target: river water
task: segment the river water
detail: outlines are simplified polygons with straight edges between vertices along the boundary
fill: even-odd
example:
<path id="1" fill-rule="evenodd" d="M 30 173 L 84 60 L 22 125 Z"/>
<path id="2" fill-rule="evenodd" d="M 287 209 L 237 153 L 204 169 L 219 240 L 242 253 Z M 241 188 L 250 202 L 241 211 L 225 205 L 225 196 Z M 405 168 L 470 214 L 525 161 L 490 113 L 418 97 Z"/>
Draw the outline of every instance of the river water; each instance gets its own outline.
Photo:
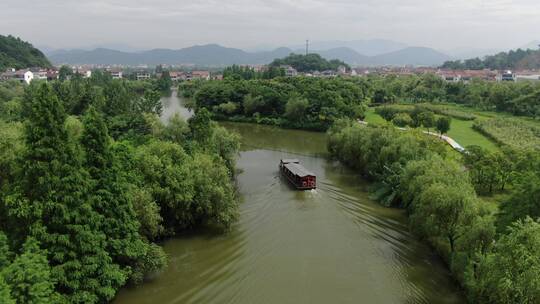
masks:
<path id="1" fill-rule="evenodd" d="M 201 231 L 164 242 L 164 248 L 170 257 L 169 267 L 162 273 L 143 285 L 122 290 L 114 301 L 119 304 L 158 303 L 406 303 L 464 303 L 463 296 L 438 257 L 408 231 L 405 214 L 400 210 L 384 208 L 369 199 L 366 183 L 354 173 L 326 157 L 326 138 L 322 133 L 289 130 L 248 124 L 222 123 L 226 127 L 242 135 L 242 146 L 237 165 L 239 169 L 238 184 L 242 199 L 240 220 L 229 233 L 219 235 Z M 281 158 L 298 158 L 304 166 L 317 175 L 318 189 L 305 192 L 295 191 L 278 173 L 278 163 Z M 180 110 L 183 116 L 190 115 L 173 91 L 173 97 L 163 99 L 165 118 Z"/>

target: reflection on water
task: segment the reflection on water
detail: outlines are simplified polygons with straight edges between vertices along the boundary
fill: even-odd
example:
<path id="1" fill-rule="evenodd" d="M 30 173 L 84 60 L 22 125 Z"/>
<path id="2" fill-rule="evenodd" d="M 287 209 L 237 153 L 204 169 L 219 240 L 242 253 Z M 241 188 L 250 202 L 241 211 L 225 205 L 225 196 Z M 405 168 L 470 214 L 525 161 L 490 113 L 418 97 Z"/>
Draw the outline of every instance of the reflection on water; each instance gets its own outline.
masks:
<path id="1" fill-rule="evenodd" d="M 405 215 L 398 210 L 381 207 L 369 199 L 364 182 L 348 169 L 324 157 L 325 145 L 325 134 L 300 131 L 293 131 L 261 126 L 227 123 L 226 127 L 243 135 L 243 146 L 237 163 L 242 172 L 238 177 L 239 189 L 242 195 L 241 214 L 239 222 L 225 236 L 200 232 L 170 240 L 165 243 L 165 250 L 170 256 L 170 266 L 159 277 L 141 286 L 122 290 L 114 303 L 433 303 L 463 303 L 463 298 L 438 258 L 408 232 Z M 304 166 L 318 176 L 318 190 L 297 192 L 278 173 L 279 159 L 297 157 Z"/>
<path id="2" fill-rule="evenodd" d="M 166 123 L 174 114 L 178 113 L 182 117 L 186 119 L 193 115 L 192 111 L 183 106 L 182 99 L 178 97 L 178 93 L 177 90 L 172 90 L 170 96 L 162 97 L 161 101 L 163 106 L 163 112 L 162 110 L 161 120 Z"/>

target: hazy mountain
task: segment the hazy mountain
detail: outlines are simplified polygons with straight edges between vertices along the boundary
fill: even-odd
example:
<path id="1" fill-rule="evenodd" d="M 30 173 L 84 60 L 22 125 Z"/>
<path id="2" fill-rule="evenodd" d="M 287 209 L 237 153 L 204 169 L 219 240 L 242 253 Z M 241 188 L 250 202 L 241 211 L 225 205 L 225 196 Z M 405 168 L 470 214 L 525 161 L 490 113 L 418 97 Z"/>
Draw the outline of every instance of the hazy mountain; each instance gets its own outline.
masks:
<path id="1" fill-rule="evenodd" d="M 369 62 L 373 65 L 390 65 L 401 66 L 405 65 L 424 66 L 432 66 L 439 65 L 444 62 L 451 59 L 451 57 L 445 54 L 430 48 L 422 47 L 409 47 L 404 49 L 389 53 L 371 57 Z"/>
<path id="2" fill-rule="evenodd" d="M 255 64 L 269 64 L 273 59 L 285 57 L 294 51 L 288 48 L 279 48 L 272 51 L 256 52 L 247 52 L 240 49 L 223 47 L 215 44 L 195 46 L 178 50 L 164 49 L 156 49 L 139 52 L 124 52 L 110 49 L 100 48 L 88 51 L 82 50 L 57 51 L 49 56 L 50 60 L 56 64 L 120 64 L 125 65 L 152 64 L 185 64 L 208 65 Z M 450 57 L 432 49 L 415 47 L 407 48 L 375 56 L 368 56 L 361 54 L 353 49 L 345 47 L 341 47 L 326 50 L 314 51 L 329 59 L 339 59 L 353 65 L 438 65 L 451 58 Z"/>
<path id="3" fill-rule="evenodd" d="M 349 48 L 363 55 L 372 56 L 383 54 L 395 51 L 408 47 L 408 45 L 403 43 L 390 40 L 378 39 L 371 39 L 365 40 L 342 41 L 338 40 L 332 41 L 314 41 L 309 43 L 309 49 L 314 50 L 326 51 L 328 50 L 342 48 Z M 297 45 L 292 47 L 294 49 L 301 49 L 305 50 L 305 45 Z"/>
<path id="4" fill-rule="evenodd" d="M 239 49 L 223 47 L 215 44 L 208 44 L 210 45 L 194 46 L 178 50 L 166 49 L 156 49 L 134 53 L 135 52 L 125 52 L 109 49 L 100 48 L 89 51 L 81 50 L 68 50 L 56 51 L 49 56 L 50 60 L 56 64 L 119 64 L 126 65 L 149 64 L 182 64 L 215 65 L 248 64 L 268 63 L 278 57 L 283 57 L 292 52 L 289 48 L 280 48 L 273 51 L 249 53 Z"/>
<path id="5" fill-rule="evenodd" d="M 327 58 L 336 58 L 355 66 L 378 66 L 387 65 L 402 66 L 406 65 L 423 66 L 432 66 L 439 65 L 452 57 L 430 48 L 420 47 L 410 47 L 399 50 L 375 56 L 365 56 L 349 48 L 338 48 L 325 51 L 316 52 Z"/>
<path id="6" fill-rule="evenodd" d="M 370 61 L 370 56 L 365 56 L 350 48 L 344 47 L 336 48 L 327 50 L 317 51 L 313 51 L 319 54 L 323 57 L 327 59 L 338 59 L 343 61 L 351 65 L 363 65 Z"/>
<path id="7" fill-rule="evenodd" d="M 493 49 L 467 48 L 455 48 L 457 49 L 447 50 L 443 51 L 455 59 L 464 59 L 475 58 L 477 57 L 482 58 L 488 55 L 494 54 L 499 52 L 503 50 L 502 49 L 498 49 L 492 48 Z"/>
<path id="8" fill-rule="evenodd" d="M 534 40 L 536 41 L 532 41 L 529 43 L 520 47 L 520 48 L 525 50 L 527 49 L 531 49 L 536 50 L 540 48 L 540 40 Z"/>

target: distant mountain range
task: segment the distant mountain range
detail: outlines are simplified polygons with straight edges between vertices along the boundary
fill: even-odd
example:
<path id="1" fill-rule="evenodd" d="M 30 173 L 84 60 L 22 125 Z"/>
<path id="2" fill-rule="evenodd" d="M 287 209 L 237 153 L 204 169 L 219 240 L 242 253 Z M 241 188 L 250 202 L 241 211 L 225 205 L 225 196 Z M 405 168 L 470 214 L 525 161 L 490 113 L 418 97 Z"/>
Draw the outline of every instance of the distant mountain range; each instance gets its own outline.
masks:
<path id="1" fill-rule="evenodd" d="M 326 41 L 310 41 L 309 44 L 310 49 L 324 51 L 343 47 L 351 49 L 363 55 L 370 56 L 374 56 L 388 53 L 400 50 L 409 47 L 407 44 L 390 40 L 380 39 L 368 39 L 364 40 L 342 41 L 343 40 Z M 289 47 L 293 49 L 300 49 L 305 50 L 305 45 L 296 45 Z"/>
<path id="2" fill-rule="evenodd" d="M 266 64 L 277 58 L 282 58 L 294 52 L 301 53 L 303 51 L 283 47 L 270 51 L 248 52 L 240 49 L 224 47 L 216 44 L 196 46 L 176 50 L 168 49 L 156 49 L 138 52 L 127 52 L 104 48 L 98 48 L 91 50 L 59 50 L 50 52 L 48 57 L 54 64 L 98 64 L 109 65 L 113 64 L 128 65 L 146 64 L 150 65 L 161 64 L 191 64 L 209 66 L 219 66 L 235 64 Z M 379 55 L 370 56 L 362 54 L 350 47 L 339 47 L 318 51 L 314 50 L 309 52 L 317 53 L 328 59 L 339 59 L 349 64 L 357 66 L 376 66 L 387 65 L 402 66 L 406 65 L 425 66 L 432 66 L 439 65 L 452 58 L 450 56 L 430 48 L 420 47 L 407 47 Z"/>

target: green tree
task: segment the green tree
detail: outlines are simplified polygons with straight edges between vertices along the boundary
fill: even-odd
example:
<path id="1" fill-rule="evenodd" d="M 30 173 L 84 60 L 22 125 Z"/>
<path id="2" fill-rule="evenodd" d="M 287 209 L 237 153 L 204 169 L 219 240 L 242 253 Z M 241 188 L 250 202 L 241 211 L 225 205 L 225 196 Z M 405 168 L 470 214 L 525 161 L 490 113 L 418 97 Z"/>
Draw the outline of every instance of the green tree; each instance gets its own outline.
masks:
<path id="1" fill-rule="evenodd" d="M 73 74 L 72 70 L 69 66 L 63 65 L 62 65 L 59 70 L 59 72 L 58 77 L 60 81 L 64 81 L 69 79 L 69 77 Z"/>
<path id="2" fill-rule="evenodd" d="M 535 218 L 540 217 L 540 175 L 532 170 L 523 174 L 515 185 L 515 189 L 510 198 L 504 201 L 500 206 L 500 213 L 498 223 L 498 227 L 503 230 L 506 227 L 517 220 L 522 219 L 528 216 Z"/>
<path id="3" fill-rule="evenodd" d="M 439 132 L 441 136 L 446 133 L 450 130 L 451 122 L 451 118 L 446 116 L 442 116 L 436 120 L 436 128 Z"/>
<path id="4" fill-rule="evenodd" d="M 15 300 L 10 296 L 11 291 L 8 284 L 5 281 L 2 275 L 0 275 L 0 303 L 7 304 L 16 304 Z"/>
<path id="5" fill-rule="evenodd" d="M 479 261 L 470 268 L 466 282 L 471 291 L 471 298 L 476 303 L 540 303 L 540 256 L 538 250 L 540 246 L 540 223 L 533 221 L 530 217 L 516 222 L 509 227 L 507 234 L 502 236 L 495 244 L 492 251 L 480 257 Z"/>
<path id="6" fill-rule="evenodd" d="M 57 290 L 67 296 L 70 301 L 92 303 L 109 300 L 113 297 L 117 289 L 125 282 L 126 278 L 117 265 L 113 264 L 111 259 L 105 248 L 106 237 L 99 229 L 101 217 L 94 209 L 87 195 L 90 190 L 90 177 L 82 167 L 82 154 L 69 138 L 64 126 L 66 115 L 62 105 L 48 84 L 42 83 L 32 95 L 25 133 L 26 148 L 23 158 L 23 175 L 20 180 L 20 193 L 15 193 L 7 198 L 7 209 L 13 220 L 19 223 L 19 228 L 9 232 L 20 238 L 29 234 L 37 239 L 43 247 L 48 249 L 47 256 L 52 269 L 52 280 L 57 283 Z"/>
<path id="7" fill-rule="evenodd" d="M 38 243 L 35 239 L 29 238 L 23 246 L 23 252 L 15 258 L 15 260 L 1 272 L 11 290 L 11 296 L 18 303 L 22 303 L 51 304 L 60 301 L 59 295 L 54 291 L 54 280 L 45 254 L 39 247 Z"/>
<path id="8" fill-rule="evenodd" d="M 154 113 L 158 115 L 161 115 L 163 107 L 162 103 L 161 102 L 161 95 L 158 91 L 152 90 L 145 90 L 144 95 L 140 100 L 138 106 L 138 107 L 141 112 L 148 113 Z"/>
<path id="9" fill-rule="evenodd" d="M 190 168 L 188 164 L 191 160 L 180 145 L 171 142 L 159 141 L 153 141 L 137 149 L 135 157 L 135 162 L 137 169 L 137 175 L 142 176 L 142 182 L 154 201 L 158 204 L 162 216 L 166 234 L 172 234 L 178 230 L 184 229 L 195 225 L 195 216 L 192 211 L 196 206 L 193 200 L 195 194 L 194 183 L 190 176 Z"/>
<path id="10" fill-rule="evenodd" d="M 244 113 L 248 115 L 251 115 L 258 111 L 263 105 L 264 107 L 264 101 L 262 97 L 263 96 L 254 96 L 250 94 L 246 94 L 243 100 L 243 103 Z"/>
<path id="11" fill-rule="evenodd" d="M 160 77 L 157 82 L 157 86 L 158 90 L 162 92 L 169 92 L 172 86 L 172 82 L 169 71 L 164 71 L 161 73 L 161 77 Z"/>
<path id="12" fill-rule="evenodd" d="M 205 108 L 204 108 L 197 111 L 195 115 L 191 117 L 188 121 L 189 127 L 191 131 L 191 138 L 202 143 L 205 143 L 209 141 L 212 135 L 212 126 L 211 115 L 209 111 Z"/>
<path id="13" fill-rule="evenodd" d="M 435 126 L 435 116 L 433 112 L 429 111 L 426 111 L 419 114 L 419 120 L 422 126 L 424 126 L 427 130 L 429 133 L 429 129 Z"/>
<path id="14" fill-rule="evenodd" d="M 449 244 L 452 254 L 455 250 L 456 241 L 462 236 L 464 232 L 463 228 L 469 224 L 475 207 L 475 198 L 473 192 L 465 189 L 464 185 L 451 185 L 440 183 L 435 183 L 427 188 L 423 191 L 413 209 L 412 220 L 418 223 L 422 223 L 424 233 L 430 236 L 436 236 L 446 238 Z"/>
<path id="15" fill-rule="evenodd" d="M 400 127 L 412 126 L 413 122 L 413 121 L 409 114 L 405 113 L 397 113 L 392 119 L 392 123 L 397 126 Z"/>
<path id="16" fill-rule="evenodd" d="M 287 102 L 284 116 L 291 121 L 294 121 L 301 122 L 305 119 L 305 115 L 308 108 L 309 104 L 308 100 L 304 98 L 297 98 L 293 97 Z"/>
<path id="17" fill-rule="evenodd" d="M 121 266 L 126 275 L 129 275 L 129 267 L 134 265 L 136 261 L 145 255 L 146 247 L 138 234 L 139 226 L 131 198 L 128 194 L 129 186 L 126 176 L 122 172 L 111 150 L 111 141 L 104 119 L 94 108 L 90 108 L 84 118 L 84 130 L 81 141 L 86 154 L 86 161 L 85 166 L 93 180 L 92 199 L 94 208 L 102 217 L 99 228 L 106 237 L 106 248 L 115 263 Z"/>

